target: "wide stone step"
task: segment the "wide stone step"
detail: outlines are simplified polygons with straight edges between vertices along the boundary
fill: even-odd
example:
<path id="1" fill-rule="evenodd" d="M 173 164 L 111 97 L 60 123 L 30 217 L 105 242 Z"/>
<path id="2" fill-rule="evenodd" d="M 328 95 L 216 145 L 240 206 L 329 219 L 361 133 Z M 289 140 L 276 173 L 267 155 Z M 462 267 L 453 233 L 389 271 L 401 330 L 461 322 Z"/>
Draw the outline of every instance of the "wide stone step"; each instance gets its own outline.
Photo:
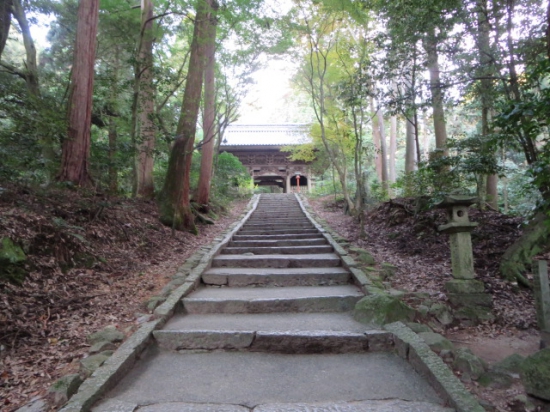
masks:
<path id="1" fill-rule="evenodd" d="M 353 312 L 298 313 L 276 312 L 278 313 L 236 314 L 225 314 L 221 313 L 211 314 L 180 314 L 175 316 L 167 322 L 163 329 L 176 331 L 181 330 L 195 331 L 208 330 L 233 331 L 256 331 L 261 330 L 275 332 L 294 331 L 305 332 L 311 330 L 317 330 L 345 332 L 357 332 L 362 333 L 368 330 L 377 330 L 365 324 L 355 321 L 353 317 Z"/>
<path id="2" fill-rule="evenodd" d="M 258 351 L 269 351 L 289 353 L 342 353 L 368 351 L 391 350 L 393 346 L 393 340 L 390 333 L 370 328 L 354 320 L 351 311 L 340 313 L 313 313 L 223 314 L 181 315 L 173 319 L 161 330 L 155 331 L 154 335 L 160 347 L 169 350 L 196 349 L 234 349 Z"/>
<path id="3" fill-rule="evenodd" d="M 276 254 L 292 255 L 293 254 L 316 254 L 329 253 L 333 251 L 333 247 L 327 244 L 325 245 L 317 245 L 295 246 L 281 246 L 259 247 L 252 247 L 248 246 L 244 247 L 224 247 L 221 254 L 232 254 L 230 255 L 249 253 L 253 253 L 257 255 Z"/>
<path id="4" fill-rule="evenodd" d="M 305 353 L 346 353 L 372 351 L 388 351 L 392 349 L 393 343 L 392 335 L 384 331 L 355 332 L 343 331 L 333 331 L 317 330 L 301 331 L 237 330 L 229 330 L 207 329 L 203 328 L 202 330 L 165 330 L 155 331 L 154 335 L 160 347 L 169 350 L 187 350 L 191 349 L 212 350 L 248 350 L 256 352 Z"/>
<path id="5" fill-rule="evenodd" d="M 348 271 L 341 267 L 326 267 L 324 268 L 286 268 L 282 269 L 274 268 L 210 268 L 203 274 L 202 279 L 205 284 L 214 285 L 224 285 L 232 287 L 259 286 L 318 286 L 348 284 L 350 277 Z"/>
<path id="6" fill-rule="evenodd" d="M 279 229 L 281 228 L 273 229 L 269 229 L 269 228 L 261 230 L 255 229 L 246 228 L 242 228 L 238 233 L 240 235 L 267 235 L 290 234 L 317 234 L 320 232 L 315 228 L 306 228 L 284 229 Z"/>
<path id="7" fill-rule="evenodd" d="M 247 223 L 243 225 L 242 230 L 279 230 L 301 228 L 307 228 L 305 229 L 314 228 L 310 221 L 299 221 L 301 222 L 287 223 L 283 223 L 279 224 L 270 222 L 260 223 Z"/>
<path id="8" fill-rule="evenodd" d="M 293 268 L 316 267 L 333 267 L 341 265 L 341 260 L 335 253 L 326 253 L 324 254 L 281 255 L 218 255 L 212 261 L 212 267 L 227 267 L 280 268 Z"/>
<path id="9" fill-rule="evenodd" d="M 242 241 L 257 240 L 261 241 L 268 240 L 266 241 L 277 240 L 312 239 L 324 239 L 324 236 L 319 232 L 315 230 L 310 233 L 281 234 L 267 235 L 248 235 L 236 234 L 232 237 L 234 241 Z"/>
<path id="10" fill-rule="evenodd" d="M 277 239 L 269 240 L 234 240 L 229 243 L 227 247 L 271 247 L 294 246 L 308 246 L 323 245 L 327 243 L 325 239 L 321 237 L 312 239 L 296 239 L 292 237 L 291 238 L 285 239 L 275 240 Z"/>
<path id="11" fill-rule="evenodd" d="M 352 310 L 359 299 L 364 296 L 356 287 L 348 285 L 341 286 L 270 288 L 215 288 L 209 287 L 198 290 L 191 295 L 183 299 L 183 304 L 186 312 L 192 314 L 219 313 L 261 313 L 284 312 L 340 312 Z"/>
<path id="12" fill-rule="evenodd" d="M 274 209 L 266 210 L 256 209 L 251 216 L 270 217 L 286 218 L 291 217 L 301 217 L 305 216 L 304 212 L 298 207 L 292 210 L 287 208 L 285 209 L 274 210 Z"/>
<path id="13" fill-rule="evenodd" d="M 350 353 L 344 354 L 289 354 L 241 351 L 217 351 L 205 353 L 149 350 L 137 366 L 120 381 L 118 385 L 93 408 L 93 412 L 109 412 L 125 410 L 140 412 L 297 412 L 442 412 L 447 410 L 439 406 L 444 403 L 425 380 L 415 373 L 411 366 L 396 354 L 383 352 Z"/>
<path id="14" fill-rule="evenodd" d="M 286 226 L 296 224 L 312 224 L 304 215 L 303 217 L 287 219 L 285 218 L 268 218 L 270 217 L 261 218 L 251 217 L 246 223 L 246 225 L 284 225 Z"/>

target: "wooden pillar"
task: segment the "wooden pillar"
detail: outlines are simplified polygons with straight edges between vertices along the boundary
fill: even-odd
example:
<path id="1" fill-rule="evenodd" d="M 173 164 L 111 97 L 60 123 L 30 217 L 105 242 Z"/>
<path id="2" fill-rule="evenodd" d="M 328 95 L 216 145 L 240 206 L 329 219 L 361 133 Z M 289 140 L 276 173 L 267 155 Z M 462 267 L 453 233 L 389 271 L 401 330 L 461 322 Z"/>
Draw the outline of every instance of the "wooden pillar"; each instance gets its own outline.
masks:
<path id="1" fill-rule="evenodd" d="M 289 171 L 287 171 L 286 180 L 285 193 L 291 193 L 291 176 Z"/>

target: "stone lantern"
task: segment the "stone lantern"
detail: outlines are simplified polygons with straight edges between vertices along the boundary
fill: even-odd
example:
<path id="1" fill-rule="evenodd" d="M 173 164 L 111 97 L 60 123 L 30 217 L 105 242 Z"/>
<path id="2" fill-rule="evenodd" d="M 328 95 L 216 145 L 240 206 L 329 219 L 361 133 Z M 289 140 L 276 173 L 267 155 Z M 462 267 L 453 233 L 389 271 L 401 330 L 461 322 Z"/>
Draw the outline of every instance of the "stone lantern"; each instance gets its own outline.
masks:
<path id="1" fill-rule="evenodd" d="M 452 195 L 447 197 L 437 206 L 448 210 L 448 223 L 440 226 L 439 231 L 450 235 L 450 242 L 453 280 L 449 281 L 445 285 L 450 303 L 456 310 L 455 316 L 462 320 L 475 321 L 492 319 L 491 309 L 492 305 L 492 296 L 484 293 L 484 283 L 475 279 L 471 232 L 478 224 L 469 220 L 468 210 L 470 206 L 476 202 L 478 198 L 461 195 Z"/>

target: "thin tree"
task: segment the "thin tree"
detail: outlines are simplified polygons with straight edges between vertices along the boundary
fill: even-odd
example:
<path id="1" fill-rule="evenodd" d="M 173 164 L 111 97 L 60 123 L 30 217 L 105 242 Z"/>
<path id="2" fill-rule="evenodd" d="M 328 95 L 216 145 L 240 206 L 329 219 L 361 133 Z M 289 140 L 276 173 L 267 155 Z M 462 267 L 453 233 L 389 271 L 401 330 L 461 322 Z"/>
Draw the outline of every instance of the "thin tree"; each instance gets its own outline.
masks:
<path id="1" fill-rule="evenodd" d="M 447 135 L 443 97 L 442 83 L 440 76 L 438 45 L 438 40 L 435 32 L 435 28 L 431 27 L 427 35 L 424 39 L 424 47 L 427 54 L 427 63 L 430 79 L 430 87 L 435 139 L 437 153 L 435 156 L 448 155 L 447 144 Z"/>
<path id="2" fill-rule="evenodd" d="M 205 60 L 204 55 L 204 25 L 213 0 L 199 0 L 197 4 L 191 48 L 188 72 L 179 121 L 176 130 L 176 139 L 172 148 L 163 188 L 159 196 L 160 221 L 176 230 L 187 230 L 193 233 L 197 232 L 194 215 L 190 203 L 190 175 L 192 155 L 194 148 L 195 135 L 202 90 Z"/>
<path id="3" fill-rule="evenodd" d="M 153 175 L 155 139 L 155 127 L 153 119 L 155 110 L 153 76 L 153 45 L 154 41 L 153 24 L 153 4 L 151 0 L 142 0 L 141 4 L 142 14 L 142 18 L 139 47 L 138 72 L 138 84 L 139 90 L 138 95 L 140 138 L 137 146 L 136 169 L 136 197 L 151 198 L 154 196 L 154 186 Z"/>
<path id="4" fill-rule="evenodd" d="M 79 186 L 89 186 L 92 181 L 88 168 L 89 164 L 93 85 L 94 81 L 94 66 L 96 51 L 96 42 L 99 8 L 99 0 L 80 0 L 77 18 L 77 28 L 70 85 L 68 108 L 68 125 L 67 138 L 63 141 L 61 169 L 57 179 L 61 181 L 67 181 Z"/>
<path id="5" fill-rule="evenodd" d="M 215 13 L 218 8 L 217 2 L 213 0 L 211 6 L 211 11 L 207 17 L 207 22 L 205 30 L 205 55 L 206 63 L 204 77 L 204 91 L 203 130 L 204 134 L 202 148 L 202 152 L 200 172 L 196 200 L 203 210 L 207 212 L 209 200 L 211 182 L 213 171 L 213 159 L 215 146 L 216 128 L 216 105 L 215 92 L 216 88 L 215 79 L 215 56 L 217 19 Z"/>

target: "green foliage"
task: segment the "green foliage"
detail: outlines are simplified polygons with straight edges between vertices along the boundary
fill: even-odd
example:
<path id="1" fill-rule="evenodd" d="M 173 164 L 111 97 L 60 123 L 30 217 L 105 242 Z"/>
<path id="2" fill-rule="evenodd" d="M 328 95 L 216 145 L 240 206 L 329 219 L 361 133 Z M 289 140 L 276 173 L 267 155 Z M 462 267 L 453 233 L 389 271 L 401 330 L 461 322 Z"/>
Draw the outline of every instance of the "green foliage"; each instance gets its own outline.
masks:
<path id="1" fill-rule="evenodd" d="M 65 126 L 62 106 L 56 98 L 48 94 L 39 99 L 34 98 L 28 94 L 25 84 L 22 80 L 15 80 L 6 73 L 0 73 L 0 177 L 4 179 L 40 183 L 48 182 L 56 171 L 58 166 L 54 159 L 50 159 L 45 153 L 54 150 L 54 145 L 58 147 L 61 136 L 65 133 Z"/>
<path id="2" fill-rule="evenodd" d="M 458 157 L 453 158 L 443 156 L 439 156 L 434 158 L 431 162 L 420 162 L 418 170 L 408 173 L 403 173 L 391 187 L 396 191 L 396 196 L 421 198 L 424 197 L 429 197 L 429 204 L 434 205 L 443 200 L 444 196 L 451 193 L 464 193 L 472 191 L 472 181 L 468 180 L 468 176 L 464 174 L 460 167 L 457 167 L 459 159 Z"/>
<path id="3" fill-rule="evenodd" d="M 522 86 L 522 100 L 509 100 L 502 103 L 500 107 L 500 112 L 495 119 L 495 125 L 500 129 L 494 138 L 494 142 L 502 146 L 510 146 L 518 150 L 522 150 L 529 167 L 527 171 L 531 182 L 542 194 L 543 200 L 541 207 L 546 210 L 550 210 L 550 147 L 548 137 L 548 120 L 550 116 L 550 60 L 541 57 L 534 66 L 527 68 Z"/>
<path id="4" fill-rule="evenodd" d="M 212 183 L 212 196 L 227 202 L 233 198 L 249 194 L 252 187 L 252 180 L 248 171 L 242 164 L 237 157 L 229 153 L 224 152 L 218 155 L 215 161 L 216 166 Z"/>

